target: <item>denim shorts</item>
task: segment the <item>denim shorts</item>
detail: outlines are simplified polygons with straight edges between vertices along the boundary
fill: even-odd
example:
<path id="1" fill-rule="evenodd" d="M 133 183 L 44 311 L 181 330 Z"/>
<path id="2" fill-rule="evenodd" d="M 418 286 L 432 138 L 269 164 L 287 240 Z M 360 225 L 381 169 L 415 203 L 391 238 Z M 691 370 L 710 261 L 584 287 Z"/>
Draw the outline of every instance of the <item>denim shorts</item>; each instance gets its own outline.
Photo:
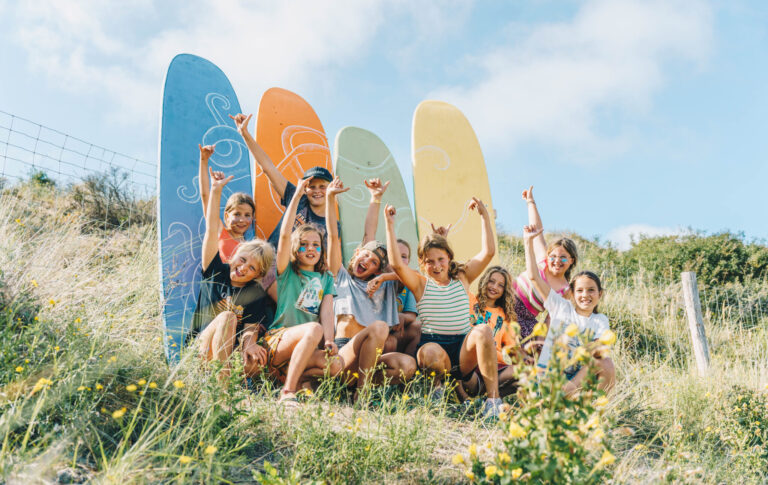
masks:
<path id="1" fill-rule="evenodd" d="M 335 337 L 334 342 L 336 345 L 338 350 L 340 350 L 352 339 L 348 338 L 336 338 Z"/>

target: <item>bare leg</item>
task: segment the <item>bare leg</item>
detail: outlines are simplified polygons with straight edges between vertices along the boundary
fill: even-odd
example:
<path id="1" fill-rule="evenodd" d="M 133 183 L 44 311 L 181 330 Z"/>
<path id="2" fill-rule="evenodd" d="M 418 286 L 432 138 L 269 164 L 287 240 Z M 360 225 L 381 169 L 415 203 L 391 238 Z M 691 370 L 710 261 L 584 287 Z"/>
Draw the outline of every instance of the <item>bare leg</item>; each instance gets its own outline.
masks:
<path id="1" fill-rule="evenodd" d="M 460 369 L 463 374 L 469 373 L 476 367 L 478 367 L 487 390 L 488 398 L 493 399 L 499 397 L 498 388 L 498 373 L 496 348 L 491 328 L 487 325 L 480 325 L 473 328 L 465 339 L 461 349 L 460 358 Z"/>
<path id="2" fill-rule="evenodd" d="M 394 334 L 389 334 L 386 339 L 383 349 L 384 354 L 397 351 L 399 340 Z"/>
<path id="3" fill-rule="evenodd" d="M 376 362 L 384 345 L 389 332 L 389 327 L 384 321 L 376 321 L 356 334 L 339 352 L 345 364 L 345 370 L 358 373 L 357 386 L 359 388 L 363 387 L 367 381 L 371 378 L 372 370 L 376 366 Z"/>
<path id="4" fill-rule="evenodd" d="M 601 359 L 596 359 L 598 382 L 598 389 L 608 391 L 612 388 L 615 383 L 615 368 L 611 358 L 605 357 Z M 571 380 L 563 386 L 563 390 L 567 396 L 571 397 L 581 389 L 581 384 L 589 372 L 589 366 L 583 366 Z"/>
<path id="5" fill-rule="evenodd" d="M 403 348 L 402 352 L 408 355 L 415 356 L 417 347 L 421 336 L 421 321 L 417 319 L 405 327 L 405 334 L 403 339 Z"/>
<path id="6" fill-rule="evenodd" d="M 295 393 L 298 388 L 299 379 L 304 372 L 313 354 L 323 337 L 323 330 L 319 323 L 312 322 L 289 328 L 284 333 L 275 351 L 274 359 L 275 365 L 279 365 L 289 359 L 286 381 L 281 394 L 281 399 L 295 397 Z"/>
<path id="7" fill-rule="evenodd" d="M 417 362 L 419 367 L 425 370 L 425 373 L 435 372 L 435 387 L 441 387 L 444 376 L 448 373 L 451 367 L 450 358 L 443 348 L 439 344 L 431 342 L 424 345 L 417 351 Z"/>
<path id="8" fill-rule="evenodd" d="M 391 385 L 403 383 L 412 378 L 417 368 L 416 360 L 413 357 L 397 352 L 383 354 L 380 359 L 384 365 L 383 377 L 387 379 Z"/>
<path id="9" fill-rule="evenodd" d="M 228 360 L 234 349 L 235 333 L 237 325 L 237 319 L 235 314 L 229 311 L 225 311 L 217 315 L 208 325 L 199 337 L 198 348 L 201 358 L 207 361 L 212 361 L 217 360 L 222 362 L 223 366 L 218 376 L 219 381 L 222 381 L 229 377 L 230 372 Z"/>

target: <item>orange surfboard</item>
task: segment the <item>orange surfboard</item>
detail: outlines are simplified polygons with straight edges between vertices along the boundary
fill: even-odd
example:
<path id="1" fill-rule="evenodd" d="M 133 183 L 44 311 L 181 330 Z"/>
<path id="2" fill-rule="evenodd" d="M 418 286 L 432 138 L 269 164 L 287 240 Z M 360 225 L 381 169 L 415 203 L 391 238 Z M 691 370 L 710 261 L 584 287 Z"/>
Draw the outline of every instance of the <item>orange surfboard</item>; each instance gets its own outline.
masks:
<path id="1" fill-rule="evenodd" d="M 281 173 L 292 183 L 296 184 L 306 170 L 314 166 L 321 166 L 332 172 L 331 155 L 327 138 L 321 123 L 313 108 L 300 96 L 290 91 L 279 88 L 270 88 L 262 96 L 257 117 L 256 130 L 256 141 L 268 155 Z M 281 197 L 274 189 L 265 173 L 258 165 L 254 164 L 253 174 L 254 180 L 254 197 L 256 201 L 256 236 L 266 240 L 275 229 L 285 209 L 280 202 Z"/>

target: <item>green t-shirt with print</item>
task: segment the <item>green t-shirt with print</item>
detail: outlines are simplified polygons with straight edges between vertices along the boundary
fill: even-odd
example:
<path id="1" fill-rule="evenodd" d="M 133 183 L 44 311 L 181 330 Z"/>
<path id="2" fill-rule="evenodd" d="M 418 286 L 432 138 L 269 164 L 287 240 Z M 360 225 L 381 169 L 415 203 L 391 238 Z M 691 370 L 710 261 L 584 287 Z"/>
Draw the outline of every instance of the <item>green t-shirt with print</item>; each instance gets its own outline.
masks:
<path id="1" fill-rule="evenodd" d="M 277 277 L 278 291 L 278 299 L 275 319 L 269 329 L 295 326 L 310 322 L 319 322 L 320 305 L 325 295 L 336 295 L 333 276 L 328 272 L 323 273 L 301 270 L 299 276 L 290 265 Z"/>

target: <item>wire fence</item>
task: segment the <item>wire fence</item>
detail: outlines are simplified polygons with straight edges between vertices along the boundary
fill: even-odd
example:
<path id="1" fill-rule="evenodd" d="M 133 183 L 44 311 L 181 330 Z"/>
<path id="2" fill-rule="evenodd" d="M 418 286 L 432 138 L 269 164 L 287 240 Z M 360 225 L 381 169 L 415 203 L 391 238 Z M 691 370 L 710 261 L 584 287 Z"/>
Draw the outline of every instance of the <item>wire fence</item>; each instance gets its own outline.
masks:
<path id="1" fill-rule="evenodd" d="M 43 173 L 59 185 L 75 184 L 86 180 L 90 177 L 108 174 L 120 174 L 122 189 L 141 199 L 151 199 L 156 193 L 156 162 L 149 162 L 102 147 L 24 118 L 0 110 L 0 177 L 9 180 L 24 180 L 35 174 Z"/>

